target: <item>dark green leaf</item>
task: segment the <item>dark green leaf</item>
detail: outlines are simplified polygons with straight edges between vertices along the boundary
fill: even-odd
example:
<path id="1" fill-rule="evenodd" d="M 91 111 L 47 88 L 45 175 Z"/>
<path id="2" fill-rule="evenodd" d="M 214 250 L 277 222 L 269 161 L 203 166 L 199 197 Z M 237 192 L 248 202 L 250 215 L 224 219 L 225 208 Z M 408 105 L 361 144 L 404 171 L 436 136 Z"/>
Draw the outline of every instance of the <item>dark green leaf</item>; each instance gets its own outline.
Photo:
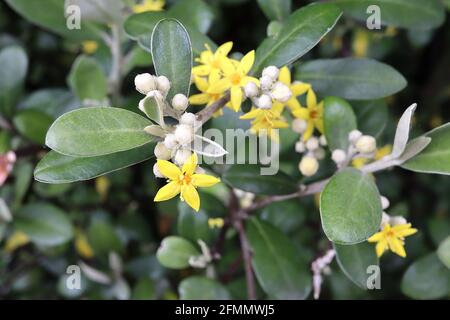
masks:
<path id="1" fill-rule="evenodd" d="M 80 100 L 87 100 L 102 101 L 106 98 L 107 92 L 107 79 L 100 65 L 92 58 L 85 56 L 79 56 L 74 63 L 68 79 L 70 86 Z"/>
<path id="2" fill-rule="evenodd" d="M 271 65 L 281 67 L 292 63 L 312 49 L 334 26 L 341 15 L 341 11 L 336 5 L 329 3 L 323 3 L 319 4 L 315 3 L 299 9 L 293 13 L 286 19 L 280 32 L 274 37 L 265 39 L 258 48 L 256 52 L 256 59 L 252 71 L 253 74 L 259 75 L 264 67 Z"/>
<path id="3" fill-rule="evenodd" d="M 346 151 L 349 145 L 349 133 L 353 130 L 357 129 L 356 117 L 350 104 L 346 101 L 337 97 L 327 97 L 324 101 L 324 113 L 323 117 L 324 127 L 324 132 L 328 145 L 332 150 L 339 149 Z"/>
<path id="4" fill-rule="evenodd" d="M 294 231 L 298 229 L 306 219 L 306 209 L 298 199 L 289 200 L 280 202 L 275 202 L 265 207 L 261 211 L 261 218 L 269 222 L 276 227 L 285 233 L 289 233 Z"/>
<path id="5" fill-rule="evenodd" d="M 180 283 L 179 288 L 179 294 L 181 300 L 227 300 L 231 299 L 230 294 L 224 286 L 218 282 L 212 279 L 201 276 L 192 276 L 185 279 Z"/>
<path id="6" fill-rule="evenodd" d="M 377 187 L 372 177 L 364 174 L 360 171 L 352 168 L 347 168 L 335 174 L 327 184 L 321 194 L 320 201 L 320 208 L 322 224 L 323 229 L 327 237 L 332 241 L 339 244 L 354 244 L 362 242 L 366 240 L 378 230 L 381 222 L 381 213 L 382 211 L 380 197 Z"/>
<path id="7" fill-rule="evenodd" d="M 450 269 L 450 236 L 448 236 L 439 246 L 438 251 L 437 249 L 437 254 L 441 262 L 449 269 Z"/>
<path id="8" fill-rule="evenodd" d="M 286 18 L 290 13 L 291 9 L 291 0 L 258 0 L 257 2 L 262 10 L 269 20 L 282 20 Z"/>
<path id="9" fill-rule="evenodd" d="M 157 252 L 157 258 L 160 263 L 164 266 L 168 268 L 175 269 L 183 269 L 189 267 L 189 258 L 192 256 L 197 256 L 201 253 L 197 249 L 192 243 L 185 239 L 180 237 L 174 236 L 170 236 L 163 239 Z"/>
<path id="10" fill-rule="evenodd" d="M 104 155 L 124 151 L 138 147 L 148 143 L 152 140 L 151 136 L 144 132 L 144 128 L 152 123 L 149 120 L 133 112 L 118 108 L 106 107 L 92 107 L 78 109 L 65 114 L 58 118 L 49 129 L 46 138 L 46 145 L 59 153 L 70 156 L 79 157 L 87 157 Z"/>
<path id="11" fill-rule="evenodd" d="M 324 96 L 332 95 L 352 100 L 372 100 L 392 95 L 400 91 L 405 87 L 407 83 L 404 77 L 397 71 L 388 65 L 369 59 L 344 58 L 338 59 L 322 59 L 310 61 L 300 65 L 297 70 L 297 78 L 305 82 L 311 83 L 315 91 Z"/>
<path id="12" fill-rule="evenodd" d="M 121 241 L 117 232 L 114 228 L 109 222 L 101 220 L 94 220 L 90 225 L 87 233 L 88 241 L 96 255 L 107 255 L 111 252 L 121 253 L 123 250 L 123 246 Z"/>
<path id="13" fill-rule="evenodd" d="M 38 144 L 45 144 L 45 138 L 47 131 L 51 125 L 54 118 L 40 111 L 31 109 L 29 110 L 25 110 L 20 112 L 13 118 L 13 122 L 17 130 L 25 137 L 34 142 Z"/>
<path id="14" fill-rule="evenodd" d="M 385 128 L 387 124 L 389 118 L 389 114 L 386 102 L 381 99 L 379 100 L 357 101 L 352 101 L 353 110 L 357 116 L 358 129 L 365 134 L 373 136 L 377 138 L 381 135 Z"/>
<path id="15" fill-rule="evenodd" d="M 208 32 L 212 23 L 214 18 L 214 14 L 213 10 L 210 5 L 201 0 L 179 0 L 168 12 L 168 16 L 180 20 L 183 24 L 194 28 L 204 34 Z"/>

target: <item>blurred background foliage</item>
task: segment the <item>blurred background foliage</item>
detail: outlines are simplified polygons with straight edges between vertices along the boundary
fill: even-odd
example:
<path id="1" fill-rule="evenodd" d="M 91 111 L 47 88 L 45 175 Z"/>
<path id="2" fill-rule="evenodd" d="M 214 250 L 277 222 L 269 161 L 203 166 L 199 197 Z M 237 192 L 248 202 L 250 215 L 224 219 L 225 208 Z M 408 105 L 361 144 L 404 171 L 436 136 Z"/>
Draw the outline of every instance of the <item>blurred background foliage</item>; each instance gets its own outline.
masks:
<path id="1" fill-rule="evenodd" d="M 198 292 L 211 285 L 203 280 L 192 284 L 184 279 L 199 272 L 192 269 L 177 271 L 166 269 L 158 263 L 154 253 L 166 235 L 179 234 L 195 243 L 199 233 L 212 245 L 220 231 L 208 227 L 208 217 L 226 217 L 227 192 L 223 185 L 202 194 L 203 209 L 197 215 L 177 200 L 155 204 L 152 200 L 157 189 L 152 171 L 153 160 L 88 181 L 69 184 L 51 185 L 38 182 L 33 179 L 34 166 L 47 150 L 43 144 L 46 130 L 53 120 L 64 112 L 80 107 L 83 93 L 70 79 L 75 72 L 73 63 L 82 53 L 94 60 L 94 67 L 88 65 L 89 75 L 79 83 L 96 83 L 97 90 L 110 70 L 111 56 L 109 49 L 101 41 L 87 43 L 61 36 L 26 20 L 5 2 L 0 1 L 0 97 L 3 104 L 0 137 L 0 152 L 5 163 L 7 151 L 14 150 L 16 158 L 12 171 L 0 190 L 0 298 L 37 299 L 81 298 L 96 299 L 168 299 L 198 297 Z M 367 30 L 364 24 L 345 15 L 327 36 L 293 68 L 309 59 L 345 57 L 371 57 L 395 67 L 408 80 L 408 86 L 396 95 L 375 103 L 385 104 L 376 115 L 361 102 L 352 103 L 364 132 L 365 126 L 371 130 L 368 120 L 379 121 L 374 125 L 381 147 L 393 140 L 396 120 L 413 101 L 418 103 L 413 132 L 416 136 L 450 120 L 450 22 L 448 18 L 439 28 L 424 29 L 385 27 L 381 30 Z M 400 170 L 394 170 L 376 175 L 380 193 L 391 199 L 390 215 L 405 215 L 420 232 L 407 240 L 408 257 L 404 260 L 390 253 L 381 258 L 382 276 L 382 290 L 364 291 L 347 279 L 334 261 L 329 275 L 325 277 L 321 299 L 376 299 L 407 298 L 400 281 L 411 262 L 434 251 L 450 233 L 450 180 L 447 176 L 421 174 Z M 204 25 L 214 43 L 234 42 L 234 51 L 247 52 L 255 48 L 276 26 L 253 0 L 211 0 L 206 2 L 200 24 Z M 273 224 L 289 237 L 301 259 L 311 261 L 328 249 L 329 243 L 321 230 L 318 209 L 313 197 L 300 201 L 287 201 L 262 209 L 259 216 Z M 217 263 L 216 271 L 225 291 L 216 291 L 212 297 L 245 298 L 245 279 L 236 234 L 228 234 L 222 259 Z M 123 44 L 126 51 L 135 53 L 126 66 L 119 101 L 111 98 L 115 106 L 136 110 L 139 97 L 132 82 L 136 74 L 151 71 L 151 57 L 133 41 L 127 39 Z M 81 290 L 74 292 L 67 289 L 65 283 L 67 266 L 73 264 L 86 265 L 83 269 L 89 276 Z M 293 151 L 294 137 L 290 146 L 283 145 L 282 167 L 288 174 L 297 175 L 298 156 Z M 223 118 L 213 120 L 212 126 L 226 126 L 233 122 L 233 115 L 228 114 Z M 292 11 L 312 1 L 293 1 Z M 166 8 L 170 8 L 176 1 L 167 1 Z M 260 289 L 257 296 L 264 299 L 265 295 Z"/>

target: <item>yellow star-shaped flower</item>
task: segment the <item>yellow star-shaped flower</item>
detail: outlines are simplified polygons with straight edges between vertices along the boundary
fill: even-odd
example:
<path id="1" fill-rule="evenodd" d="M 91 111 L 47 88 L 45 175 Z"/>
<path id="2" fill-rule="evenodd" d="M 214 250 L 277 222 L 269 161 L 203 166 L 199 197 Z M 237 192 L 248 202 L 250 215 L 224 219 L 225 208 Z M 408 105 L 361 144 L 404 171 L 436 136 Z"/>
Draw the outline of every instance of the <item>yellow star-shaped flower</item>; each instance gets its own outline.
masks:
<path id="1" fill-rule="evenodd" d="M 200 199 L 196 187 L 210 187 L 220 182 L 220 179 L 206 174 L 196 174 L 195 171 L 196 170 L 198 161 L 196 153 L 193 153 L 189 159 L 184 164 L 181 169 L 171 162 L 164 160 L 157 160 L 157 166 L 162 175 L 168 178 L 168 184 L 161 188 L 157 193 L 154 200 L 156 202 L 168 200 L 180 194 L 180 198 L 196 211 L 198 211 L 200 207 Z"/>
<path id="2" fill-rule="evenodd" d="M 376 242 L 376 252 L 378 257 L 381 257 L 386 250 L 390 250 L 398 255 L 402 257 L 406 257 L 406 252 L 404 248 L 404 238 L 411 235 L 416 233 L 418 230 L 414 228 L 411 228 L 411 223 L 392 226 L 388 223 L 383 226 L 381 231 L 375 234 L 368 239 L 368 242 Z"/>
<path id="3" fill-rule="evenodd" d="M 219 74 L 220 74 L 224 63 L 230 60 L 227 57 L 227 56 L 231 50 L 234 43 L 230 41 L 223 44 L 213 53 L 209 45 L 205 44 L 206 50 L 200 53 L 200 57 L 194 60 L 200 64 L 197 66 L 193 67 L 192 72 L 194 76 L 199 77 L 209 77 L 208 81 L 211 82 L 220 78 Z"/>
<path id="4" fill-rule="evenodd" d="M 285 66 L 280 69 L 278 80 L 284 84 L 289 87 L 289 88 L 292 93 L 292 97 L 284 104 L 293 112 L 300 109 L 301 105 L 297 98 L 299 96 L 304 94 L 312 88 L 310 84 L 297 81 L 292 82 L 291 77 L 291 73 L 288 67 Z M 280 102 L 275 102 L 274 105 L 281 104 Z"/>
<path id="5" fill-rule="evenodd" d="M 145 0 L 138 4 L 133 6 L 133 12 L 136 13 L 140 13 L 150 11 L 162 11 L 165 4 L 165 0 Z"/>
<path id="6" fill-rule="evenodd" d="M 294 111 L 293 110 L 293 115 L 298 118 L 305 120 L 307 123 L 307 127 L 303 135 L 303 140 L 305 141 L 309 139 L 312 135 L 314 131 L 314 128 L 317 128 L 320 133 L 323 133 L 323 101 L 317 104 L 317 99 L 315 94 L 313 90 L 309 89 L 307 93 L 306 104 L 307 102 L 307 107 L 302 107 Z"/>
<path id="7" fill-rule="evenodd" d="M 249 112 L 241 116 L 240 119 L 254 119 L 251 123 L 251 131 L 258 134 L 259 133 L 267 134 L 273 140 L 278 142 L 279 138 L 275 131 L 272 129 L 286 128 L 290 126 L 284 119 L 281 115 L 284 106 L 280 104 L 278 105 L 273 105 L 271 109 L 264 109 L 254 108 Z"/>

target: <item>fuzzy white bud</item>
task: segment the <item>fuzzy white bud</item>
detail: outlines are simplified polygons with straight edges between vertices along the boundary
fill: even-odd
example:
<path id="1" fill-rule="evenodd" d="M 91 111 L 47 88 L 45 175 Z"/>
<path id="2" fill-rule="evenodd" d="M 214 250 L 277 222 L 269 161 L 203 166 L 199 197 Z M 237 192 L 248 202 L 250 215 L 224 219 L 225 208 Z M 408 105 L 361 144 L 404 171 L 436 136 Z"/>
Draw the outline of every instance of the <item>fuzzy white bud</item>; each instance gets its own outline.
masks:
<path id="1" fill-rule="evenodd" d="M 347 156 L 345 151 L 341 149 L 337 149 L 332 152 L 332 159 L 336 164 L 340 164 L 344 162 L 345 161 Z"/>
<path id="2" fill-rule="evenodd" d="M 164 177 L 160 171 L 157 165 L 157 163 L 155 163 L 153 167 L 153 172 L 155 176 L 155 177 L 160 178 L 164 178 Z"/>
<path id="3" fill-rule="evenodd" d="M 314 157 L 319 160 L 323 160 L 324 159 L 326 154 L 324 149 L 319 147 L 315 150 L 314 150 L 313 154 L 314 152 Z"/>
<path id="4" fill-rule="evenodd" d="M 360 153 L 367 154 L 374 152 L 376 149 L 376 141 L 374 137 L 366 135 L 363 135 L 356 141 L 355 146 L 356 148 Z"/>
<path id="5" fill-rule="evenodd" d="M 250 81 L 245 85 L 244 90 L 246 97 L 251 98 L 252 98 L 256 97 L 259 93 L 259 89 L 257 85 L 253 82 Z"/>
<path id="6" fill-rule="evenodd" d="M 171 86 L 170 82 L 168 78 L 164 76 L 160 76 L 156 78 L 156 81 L 157 89 L 162 92 L 164 96 L 167 95 L 168 91 L 169 91 Z"/>
<path id="7" fill-rule="evenodd" d="M 305 120 L 296 118 L 292 122 L 292 127 L 293 131 L 300 134 L 304 133 L 307 127 L 307 123 Z"/>
<path id="8" fill-rule="evenodd" d="M 171 103 L 174 109 L 180 111 L 185 111 L 189 104 L 188 99 L 184 94 L 178 93 L 172 98 L 172 102 Z"/>
<path id="9" fill-rule="evenodd" d="M 191 155 L 192 154 L 190 150 L 185 148 L 181 148 L 175 152 L 174 161 L 177 165 L 181 166 L 188 160 Z"/>
<path id="10" fill-rule="evenodd" d="M 309 177 L 314 175 L 318 171 L 319 165 L 318 160 L 311 156 L 304 156 L 300 162 L 299 165 L 299 169 L 301 173 L 305 176 Z"/>
<path id="11" fill-rule="evenodd" d="M 194 126 L 196 121 L 196 117 L 195 114 L 186 112 L 180 118 L 179 123 L 182 124 L 188 125 L 190 126 Z"/>
<path id="12" fill-rule="evenodd" d="M 390 206 L 390 202 L 389 201 L 386 197 L 382 196 L 380 197 L 381 199 L 382 209 L 385 210 Z"/>
<path id="13" fill-rule="evenodd" d="M 302 153 L 306 151 L 306 149 L 305 145 L 302 141 L 298 141 L 297 143 L 296 141 L 295 147 L 295 151 L 298 153 Z"/>
<path id="14" fill-rule="evenodd" d="M 158 142 L 155 147 L 154 150 L 155 157 L 158 159 L 165 160 L 169 160 L 171 157 L 171 150 L 165 146 L 166 145 L 162 142 Z"/>
<path id="15" fill-rule="evenodd" d="M 276 100 L 280 102 L 286 102 L 291 98 L 292 94 L 292 93 L 288 86 L 286 85 L 281 82 L 276 82 L 271 93 L 272 97 Z"/>
<path id="16" fill-rule="evenodd" d="M 313 151 L 319 148 L 319 140 L 315 137 L 314 136 L 312 137 L 306 141 L 306 147 L 309 151 Z"/>
<path id="17" fill-rule="evenodd" d="M 399 225 L 407 224 L 407 220 L 404 217 L 400 216 L 394 216 L 390 218 L 389 222 L 392 226 Z"/>
<path id="18" fill-rule="evenodd" d="M 349 141 L 354 144 L 362 135 L 362 133 L 358 130 L 352 130 L 349 134 Z"/>
<path id="19" fill-rule="evenodd" d="M 137 91 L 145 95 L 151 91 L 156 89 L 156 84 L 155 77 L 152 75 L 148 73 L 142 73 L 144 74 L 139 74 L 135 77 L 134 81 L 135 85 Z"/>
<path id="20" fill-rule="evenodd" d="M 272 105 L 272 100 L 270 96 L 266 94 L 262 94 L 260 97 L 256 98 L 256 106 L 261 109 L 271 109 Z"/>
<path id="21" fill-rule="evenodd" d="M 269 90 L 271 89 L 274 82 L 272 78 L 267 76 L 262 76 L 260 79 L 260 85 L 262 90 L 265 91 Z"/>
<path id="22" fill-rule="evenodd" d="M 278 78 L 280 70 L 275 66 L 269 66 L 265 68 L 264 68 L 262 72 L 262 76 L 266 76 L 271 78 L 274 80 L 276 80 Z"/>
<path id="23" fill-rule="evenodd" d="M 170 133 L 171 134 L 167 134 L 164 141 L 164 146 L 165 144 L 166 148 L 171 149 L 175 148 L 178 144 L 177 140 L 174 134 Z"/>
<path id="24" fill-rule="evenodd" d="M 319 142 L 321 146 L 327 146 L 327 141 L 325 135 L 321 135 L 319 139 Z"/>
<path id="25" fill-rule="evenodd" d="M 382 214 L 381 226 L 383 226 L 387 224 L 388 223 L 390 223 L 390 218 L 391 218 L 387 213 L 383 211 Z"/>
<path id="26" fill-rule="evenodd" d="M 194 136 L 194 130 L 192 126 L 183 124 L 179 124 L 176 128 L 174 133 L 175 137 L 179 144 L 184 146 L 188 144 L 193 140 Z"/>

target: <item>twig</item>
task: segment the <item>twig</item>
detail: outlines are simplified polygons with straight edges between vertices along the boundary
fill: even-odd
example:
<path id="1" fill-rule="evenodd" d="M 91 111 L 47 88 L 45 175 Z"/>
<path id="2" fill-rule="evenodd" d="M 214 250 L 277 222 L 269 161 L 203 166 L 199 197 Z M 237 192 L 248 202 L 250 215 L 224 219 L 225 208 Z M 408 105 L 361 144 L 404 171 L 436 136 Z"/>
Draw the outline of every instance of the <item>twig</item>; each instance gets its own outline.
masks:
<path id="1" fill-rule="evenodd" d="M 224 96 L 219 99 L 208 107 L 206 107 L 202 110 L 200 111 L 196 114 L 197 120 L 202 122 L 202 124 L 203 124 L 211 118 L 214 113 L 224 107 L 227 102 L 229 101 L 230 97 L 230 95 L 228 91 Z"/>

